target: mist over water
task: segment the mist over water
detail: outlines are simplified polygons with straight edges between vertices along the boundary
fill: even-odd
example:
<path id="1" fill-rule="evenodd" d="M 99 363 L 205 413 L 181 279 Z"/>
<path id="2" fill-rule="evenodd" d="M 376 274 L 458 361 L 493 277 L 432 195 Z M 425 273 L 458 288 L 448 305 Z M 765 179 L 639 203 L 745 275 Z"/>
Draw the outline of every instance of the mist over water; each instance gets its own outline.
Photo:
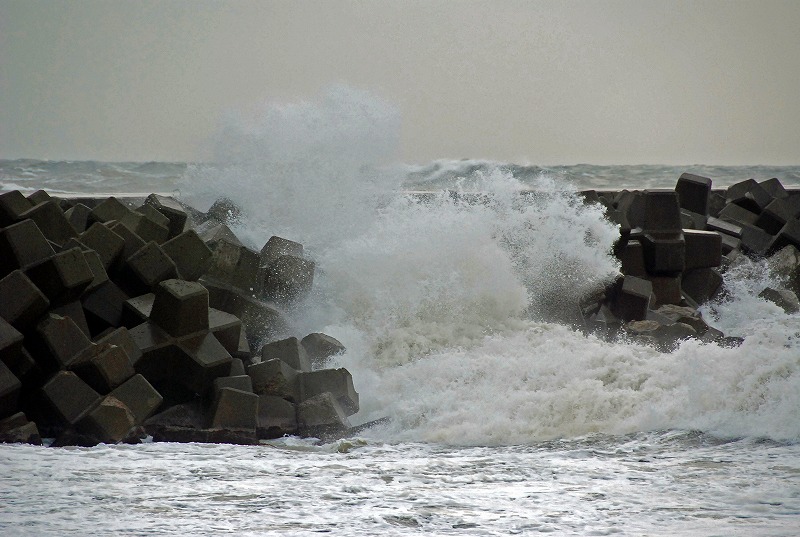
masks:
<path id="1" fill-rule="evenodd" d="M 392 161 L 399 123 L 395 109 L 375 96 L 345 87 L 335 87 L 315 102 L 267 106 L 255 117 L 231 119 L 220 132 L 218 165 L 190 167 L 181 191 L 185 199 L 203 209 L 220 196 L 228 196 L 246 211 L 236 232 L 258 249 L 273 234 L 301 242 L 317 264 L 315 291 L 303 310 L 290 312 L 296 336 L 320 330 L 340 339 L 349 350 L 330 364 L 351 370 L 363 407 L 354 422 L 391 416 L 392 424 L 366 433 L 380 439 L 413 440 L 474 445 L 516 444 L 596 433 L 620 434 L 664 429 L 696 429 L 724 436 L 762 436 L 778 440 L 800 439 L 800 334 L 797 315 L 787 315 L 756 296 L 770 281 L 768 276 L 752 278 L 758 267 L 734 269 L 725 277 L 729 292 L 724 301 L 705 307 L 704 315 L 728 335 L 748 336 L 743 346 L 731 349 L 688 341 L 669 354 L 626 342 L 608 343 L 575 331 L 562 321 L 574 314 L 579 297 L 613 280 L 619 269 L 610 250 L 619 233 L 598 206 L 584 205 L 569 182 L 544 174 L 519 180 L 507 166 L 473 170 L 448 190 L 420 196 L 401 192 L 401 167 Z"/>

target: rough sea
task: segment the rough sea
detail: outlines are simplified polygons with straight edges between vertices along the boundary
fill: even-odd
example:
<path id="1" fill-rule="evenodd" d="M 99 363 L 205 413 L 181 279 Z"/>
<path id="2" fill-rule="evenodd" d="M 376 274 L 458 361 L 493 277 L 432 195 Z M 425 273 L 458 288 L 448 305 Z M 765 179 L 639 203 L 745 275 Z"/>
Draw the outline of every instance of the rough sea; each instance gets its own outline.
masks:
<path id="1" fill-rule="evenodd" d="M 339 339 L 349 349 L 329 365 L 349 368 L 362 402 L 353 424 L 389 417 L 391 421 L 335 443 L 289 437 L 254 446 L 151 443 L 62 449 L 0 444 L 0 534 L 9 536 L 118 535 L 523 535 L 800 536 L 800 314 L 789 315 L 757 296 L 765 287 L 779 285 L 758 261 L 725 274 L 726 299 L 703 306 L 703 317 L 726 334 L 745 337 L 736 349 L 688 341 L 669 354 L 626 341 L 609 343 L 556 322 L 581 295 L 607 283 L 620 269 L 609 251 L 619 232 L 598 206 L 584 206 L 574 193 L 580 189 L 671 188 L 684 170 L 710 177 L 718 189 L 744 179 L 779 177 L 785 186 L 800 187 L 800 167 L 622 166 L 539 166 L 468 160 L 399 166 L 388 157 L 395 142 L 381 107 L 302 106 L 266 109 L 264 123 L 227 129 L 216 151 L 217 164 L 0 161 L 0 190 L 44 188 L 55 194 L 113 195 L 156 192 L 171 194 L 203 211 L 218 197 L 228 196 L 244 210 L 233 231 L 257 250 L 274 234 L 302 243 L 317 265 L 314 293 L 303 307 L 289 314 L 293 336 L 322 331 Z M 451 192 L 482 192 L 480 204 Z"/>

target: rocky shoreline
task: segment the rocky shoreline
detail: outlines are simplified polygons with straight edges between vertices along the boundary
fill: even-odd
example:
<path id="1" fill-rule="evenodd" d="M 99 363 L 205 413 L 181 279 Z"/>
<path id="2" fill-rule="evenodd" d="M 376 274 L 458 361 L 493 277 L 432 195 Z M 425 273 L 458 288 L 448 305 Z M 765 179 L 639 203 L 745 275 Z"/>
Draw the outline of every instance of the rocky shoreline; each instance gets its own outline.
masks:
<path id="1" fill-rule="evenodd" d="M 54 438 L 53 446 L 125 442 L 136 443 L 149 436 L 158 441 L 254 444 L 287 434 L 331 438 L 355 433 L 348 419 L 359 410 L 359 398 L 347 369 L 326 369 L 327 359 L 346 350 L 338 340 L 321 333 L 291 338 L 284 313 L 303 303 L 313 286 L 315 263 L 303 255 L 303 244 L 273 235 L 258 252 L 242 244 L 229 226 L 239 209 L 227 199 L 217 200 L 205 214 L 167 196 L 153 194 L 144 199 L 91 198 L 59 199 L 41 190 L 28 195 L 13 191 L 0 194 L 0 442 L 42 443 L 42 438 Z M 600 203 L 621 231 L 613 252 L 622 264 L 618 280 L 584 298 L 570 321 L 581 330 L 612 340 L 628 339 L 669 351 L 688 337 L 729 347 L 742 342 L 735 334 L 724 334 L 703 320 L 698 307 L 725 294 L 722 274 L 748 259 L 762 259 L 784 285 L 760 294 L 790 313 L 800 310 L 800 191 L 786 190 L 777 179 L 743 181 L 723 190 L 713 190 L 711 179 L 683 173 L 672 190 L 581 191 L 585 203 Z"/>

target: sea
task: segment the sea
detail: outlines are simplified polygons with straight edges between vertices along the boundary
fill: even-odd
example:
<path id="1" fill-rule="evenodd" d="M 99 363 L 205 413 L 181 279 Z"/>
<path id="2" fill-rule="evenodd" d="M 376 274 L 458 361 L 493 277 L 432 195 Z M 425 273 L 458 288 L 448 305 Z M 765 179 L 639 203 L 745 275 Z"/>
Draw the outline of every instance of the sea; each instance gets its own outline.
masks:
<path id="1" fill-rule="evenodd" d="M 668 354 L 628 340 L 606 341 L 561 321 L 580 298 L 613 280 L 620 268 L 610 252 L 619 231 L 596 204 L 584 204 L 577 191 L 672 188 L 683 171 L 711 177 L 715 189 L 743 180 L 779 178 L 785 187 L 800 187 L 800 166 L 542 166 L 479 160 L 440 160 L 423 164 L 400 164 L 387 157 L 384 141 L 370 130 L 336 128 L 330 136 L 305 126 L 289 133 L 277 141 L 260 130 L 241 130 L 212 163 L 0 160 L 0 190 L 46 191 L 65 196 L 165 193 L 204 211 L 219 197 L 231 198 L 243 211 L 232 227 L 244 243 L 258 250 L 272 234 L 300 242 L 316 264 L 314 291 L 304 305 L 286 312 L 292 336 L 321 331 L 339 339 L 348 349 L 326 365 L 350 370 L 362 404 L 353 425 L 389 418 L 348 438 L 327 443 L 313 438 L 284 437 L 255 446 L 155 443 L 64 448 L 0 444 L 0 535 L 122 535 L 463 535 L 800 536 L 800 314 L 789 314 L 757 296 L 765 287 L 782 285 L 763 260 L 746 261 L 725 273 L 725 296 L 701 308 L 705 319 L 728 335 L 745 338 L 737 348 L 688 340 Z"/>

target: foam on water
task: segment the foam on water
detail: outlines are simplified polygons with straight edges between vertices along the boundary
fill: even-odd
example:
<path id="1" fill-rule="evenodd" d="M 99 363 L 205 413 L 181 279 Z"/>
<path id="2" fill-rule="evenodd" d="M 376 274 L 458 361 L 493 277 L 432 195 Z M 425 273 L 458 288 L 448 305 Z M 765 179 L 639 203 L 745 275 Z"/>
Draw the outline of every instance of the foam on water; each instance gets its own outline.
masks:
<path id="1" fill-rule="evenodd" d="M 666 429 L 697 429 L 724 436 L 763 436 L 779 440 L 800 439 L 800 346 L 797 315 L 790 316 L 755 296 L 768 283 L 743 271 L 729 272 L 727 300 L 704 310 L 726 334 L 747 336 L 743 346 L 732 349 L 688 341 L 668 355 L 637 344 L 604 342 L 553 321 L 570 317 L 580 296 L 615 277 L 619 266 L 609 253 L 618 232 L 603 216 L 600 207 L 583 205 L 572 193 L 574 187 L 543 174 L 522 184 L 507 167 L 471 170 L 468 181 L 454 183 L 484 194 L 478 197 L 454 196 L 447 192 L 421 197 L 402 194 L 391 156 L 398 123 L 395 111 L 374 96 L 346 88 L 333 88 L 317 102 L 267 106 L 254 122 L 229 123 L 222 140 L 223 166 L 190 168 L 183 190 L 188 200 L 206 206 L 223 194 L 241 205 L 248 215 L 238 231 L 256 247 L 273 234 L 302 242 L 317 263 L 316 291 L 304 310 L 291 313 L 296 335 L 323 330 L 344 342 L 349 351 L 331 363 L 351 370 L 363 407 L 355 421 L 391 416 L 391 424 L 368 433 L 376 438 L 466 444 L 513 444 L 599 433 L 617 434 Z M 518 191 L 531 188 L 536 192 L 522 197 Z"/>

